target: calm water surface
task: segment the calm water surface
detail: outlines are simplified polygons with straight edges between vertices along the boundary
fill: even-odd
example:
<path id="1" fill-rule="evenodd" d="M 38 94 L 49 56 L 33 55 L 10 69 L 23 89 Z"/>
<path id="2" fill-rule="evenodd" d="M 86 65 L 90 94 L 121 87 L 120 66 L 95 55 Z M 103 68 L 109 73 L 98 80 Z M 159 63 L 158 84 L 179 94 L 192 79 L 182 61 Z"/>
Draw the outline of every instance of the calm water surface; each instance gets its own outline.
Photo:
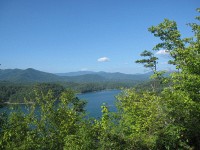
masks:
<path id="1" fill-rule="evenodd" d="M 117 96 L 120 92 L 120 90 L 104 90 L 106 91 L 95 92 L 80 94 L 77 95 L 78 98 L 85 100 L 88 102 L 86 108 L 87 111 L 89 116 L 97 118 L 101 116 L 101 107 L 103 103 L 105 103 L 109 106 L 109 110 L 112 111 L 116 111 L 115 103 L 116 99 L 115 96 Z"/>
<path id="2" fill-rule="evenodd" d="M 101 117 L 101 107 L 103 103 L 106 103 L 109 108 L 109 109 L 111 112 L 116 111 L 115 102 L 116 101 L 115 96 L 117 96 L 120 92 L 120 90 L 106 90 L 104 91 L 94 92 L 79 94 L 77 94 L 77 97 L 82 100 L 86 100 L 87 102 L 86 108 L 85 108 L 87 112 L 88 116 L 97 118 Z M 27 113 L 26 106 L 27 105 L 20 104 L 15 106 L 20 106 L 23 112 Z M 6 110 L 9 114 L 10 110 L 7 108 L 9 107 L 5 107 L 2 109 L 1 107 L 0 112 L 4 111 Z"/>

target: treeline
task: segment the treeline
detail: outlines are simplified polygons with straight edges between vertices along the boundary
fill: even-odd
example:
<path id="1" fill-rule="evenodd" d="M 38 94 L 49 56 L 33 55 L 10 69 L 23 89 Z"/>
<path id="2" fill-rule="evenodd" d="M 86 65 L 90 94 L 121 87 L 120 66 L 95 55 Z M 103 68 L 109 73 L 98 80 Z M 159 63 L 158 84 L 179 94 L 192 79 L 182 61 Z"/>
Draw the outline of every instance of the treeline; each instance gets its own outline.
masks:
<path id="1" fill-rule="evenodd" d="M 24 97 L 26 96 L 24 95 L 29 95 L 30 91 L 31 91 L 30 86 L 31 85 L 26 85 L 16 84 L 8 82 L 4 81 L 6 82 L 0 82 L 0 103 L 6 102 L 11 100 L 14 99 L 12 98 L 17 99 L 17 96 L 20 100 Z"/>
<path id="2" fill-rule="evenodd" d="M 29 101 L 34 101 L 34 90 L 39 90 L 45 93 L 46 94 L 48 90 L 52 90 L 55 94 L 56 92 L 56 96 L 59 97 L 60 93 L 64 91 L 64 89 L 72 89 L 77 93 L 83 93 L 97 91 L 109 89 L 119 89 L 123 87 L 132 87 L 136 84 L 134 83 L 122 83 L 112 82 L 92 83 L 78 83 L 68 82 L 48 83 L 19 83 L 9 82 L 3 81 L 5 82 L 0 82 L 0 103 L 9 102 L 24 102 L 25 99 Z"/>
<path id="3" fill-rule="evenodd" d="M 59 97 L 61 92 L 65 91 L 64 90 L 64 87 L 58 84 L 43 83 L 33 84 L 23 84 L 8 82 L 0 82 L 0 101 L 1 103 L 8 102 L 20 103 L 25 101 L 26 100 L 30 102 L 30 101 L 34 101 L 35 95 L 34 96 L 34 91 L 37 90 L 41 91 L 45 94 L 50 90 L 52 90 L 56 97 Z"/>
<path id="4" fill-rule="evenodd" d="M 166 19 L 157 26 L 152 26 L 149 31 L 161 39 L 162 43 L 157 44 L 154 49 L 156 50 L 163 49 L 167 49 L 172 59 L 168 62 L 174 65 L 178 71 L 171 74 L 171 78 L 166 78 L 162 72 L 157 71 L 155 66 L 159 61 L 150 53 L 144 53 L 146 58 L 139 62 L 144 63 L 145 67 L 149 67 L 153 69 L 154 73 L 150 84 L 151 90 L 147 89 L 132 89 L 134 88 L 125 89 L 121 94 L 117 96 L 117 105 L 118 111 L 114 113 L 109 112 L 109 107 L 105 105 L 102 106 L 102 116 L 98 120 L 85 117 L 84 107 L 86 103 L 78 99 L 74 93 L 70 90 L 65 90 L 60 94 L 59 103 L 54 105 L 57 100 L 56 95 L 53 90 L 49 90 L 45 93 L 40 89 L 34 90 L 35 102 L 28 109 L 26 115 L 18 109 L 10 113 L 8 116 L 0 115 L 0 149 L 24 149 L 43 150 L 47 149 L 86 150 L 91 149 L 108 150 L 169 150 L 173 149 L 196 150 L 200 149 L 200 64 L 200 25 L 194 23 L 190 25 L 194 34 L 194 38 L 186 38 L 182 39 L 179 31 L 178 31 L 176 22 Z M 162 88 L 157 90 L 158 84 L 167 84 Z M 37 113 L 36 106 L 40 106 L 40 114 Z M 200 16 L 196 19 L 200 22 Z"/>

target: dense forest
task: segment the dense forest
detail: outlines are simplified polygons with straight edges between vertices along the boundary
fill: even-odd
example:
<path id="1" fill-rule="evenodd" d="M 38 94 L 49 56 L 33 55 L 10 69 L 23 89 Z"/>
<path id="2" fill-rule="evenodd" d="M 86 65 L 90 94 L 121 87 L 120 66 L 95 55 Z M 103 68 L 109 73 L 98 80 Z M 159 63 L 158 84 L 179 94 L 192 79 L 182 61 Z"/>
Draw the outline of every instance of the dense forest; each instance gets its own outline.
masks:
<path id="1" fill-rule="evenodd" d="M 59 96 L 64 90 L 65 89 L 70 89 L 74 90 L 75 93 L 84 93 L 98 91 L 110 89 L 116 89 L 127 88 L 132 87 L 138 85 L 134 82 L 129 82 L 131 83 L 123 82 L 102 82 L 84 83 L 64 82 L 58 82 L 44 83 L 46 82 L 38 83 L 21 83 L 5 81 L 1 81 L 0 84 L 0 103 L 6 103 L 4 102 L 15 103 L 23 103 L 25 99 L 31 103 L 34 99 L 34 90 L 39 90 L 46 94 L 48 90 L 52 90 L 55 93 L 57 93 L 57 97 L 59 100 Z M 142 80 L 141 82 L 137 82 L 141 84 L 142 84 Z"/>
<path id="2" fill-rule="evenodd" d="M 150 88 L 145 88 L 141 85 L 137 88 L 126 88 L 121 94 L 117 96 L 117 105 L 118 111 L 110 114 L 108 106 L 102 104 L 102 117 L 98 120 L 85 118 L 85 109 L 84 111 L 85 102 L 77 98 L 72 90 L 66 89 L 59 85 L 54 86 L 49 84 L 42 85 L 35 85 L 34 89 L 26 88 L 26 85 L 20 86 L 13 86 L 13 90 L 5 92 L 5 99 L 12 95 L 12 92 L 17 93 L 25 89 L 33 93 L 34 103 L 27 108 L 28 113 L 25 115 L 20 110 L 12 111 L 9 115 L 1 114 L 0 133 L 0 149 L 68 149 L 76 150 L 101 149 L 125 150 L 136 149 L 134 150 L 155 149 L 165 150 L 174 149 L 200 149 L 200 55 L 200 25 L 196 23 L 189 24 L 195 36 L 187 38 L 182 38 L 181 34 L 178 29 L 175 21 L 166 19 L 156 26 L 149 27 L 149 30 L 154 36 L 159 38 L 162 41 L 154 47 L 152 51 L 145 51 L 140 55 L 144 58 L 135 62 L 144 64 L 144 67 L 150 68 L 154 73 L 151 80 L 148 84 Z M 177 72 L 172 73 L 169 77 L 163 76 L 163 72 L 157 70 L 156 65 L 159 63 L 157 58 L 153 55 L 153 51 L 160 50 L 161 49 L 166 49 L 171 57 L 170 64 L 175 65 Z M 36 114 L 36 106 L 40 105 L 40 114 Z M 56 106 L 54 105 L 59 96 L 59 102 Z M 197 21 L 200 21 L 200 17 L 196 17 Z M 200 8 L 196 10 L 200 13 Z M 163 87 L 158 89 L 162 84 Z"/>

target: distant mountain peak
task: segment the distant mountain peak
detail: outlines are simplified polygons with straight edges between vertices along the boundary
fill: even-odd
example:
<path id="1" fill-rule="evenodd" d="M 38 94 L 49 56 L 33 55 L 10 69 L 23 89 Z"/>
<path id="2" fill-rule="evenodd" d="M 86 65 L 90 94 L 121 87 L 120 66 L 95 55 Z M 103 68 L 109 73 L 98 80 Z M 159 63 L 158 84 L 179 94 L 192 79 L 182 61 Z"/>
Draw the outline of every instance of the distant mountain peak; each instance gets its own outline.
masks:
<path id="1" fill-rule="evenodd" d="M 136 82 L 141 81 L 148 80 L 150 76 L 152 73 L 149 72 L 144 74 L 126 74 L 118 72 L 111 73 L 102 71 L 98 72 L 90 71 L 81 71 L 65 73 L 61 73 L 55 74 L 44 72 L 32 68 L 28 68 L 24 70 L 20 69 L 10 69 L 0 70 L 0 80 L 3 81 L 22 82 L 58 82 L 56 81 L 63 82 L 74 82 L 78 83 L 95 82 Z"/>
<path id="2" fill-rule="evenodd" d="M 28 69 L 24 69 L 27 70 L 37 70 L 32 68 L 26 68 Z"/>
<path id="3" fill-rule="evenodd" d="M 74 72 L 62 73 L 56 73 L 56 75 L 61 76 L 77 76 L 89 74 L 96 74 L 96 72 L 90 71 L 76 71 L 78 72 Z"/>

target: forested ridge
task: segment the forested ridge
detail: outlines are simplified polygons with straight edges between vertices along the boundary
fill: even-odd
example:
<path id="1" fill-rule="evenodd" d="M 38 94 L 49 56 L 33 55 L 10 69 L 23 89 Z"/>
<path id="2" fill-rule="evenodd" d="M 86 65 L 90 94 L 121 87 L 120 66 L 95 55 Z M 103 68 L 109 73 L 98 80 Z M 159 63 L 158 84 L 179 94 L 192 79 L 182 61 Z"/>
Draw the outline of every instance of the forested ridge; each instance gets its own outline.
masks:
<path id="1" fill-rule="evenodd" d="M 139 83 L 137 82 L 148 80 L 152 72 L 148 72 L 143 74 L 126 74 L 117 72 L 113 73 L 105 72 L 75 72 L 63 74 L 56 74 L 39 71 L 32 68 L 29 68 L 24 70 L 20 69 L 0 69 L 0 81 L 7 81 L 17 83 L 36 83 L 34 82 L 40 83 L 47 82 L 45 83 L 60 82 L 64 82 L 83 83 L 89 83 L 93 82 L 97 83 L 106 82 L 115 82 L 128 83 L 130 82 L 135 83 Z"/>
<path id="2" fill-rule="evenodd" d="M 200 25 L 196 23 L 192 23 L 188 24 L 191 28 L 193 32 L 193 37 L 183 38 L 177 27 L 176 22 L 166 19 L 156 26 L 149 27 L 149 30 L 154 36 L 159 38 L 161 42 L 156 45 L 152 51 L 145 51 L 141 53 L 142 59 L 135 62 L 144 64 L 144 67 L 150 68 L 154 72 L 149 83 L 150 89 L 134 88 L 128 88 L 123 90 L 121 94 L 117 96 L 117 105 L 118 111 L 114 113 L 109 112 L 109 107 L 102 104 L 102 117 L 99 119 L 86 119 L 84 107 L 86 103 L 76 97 L 73 91 L 68 89 L 66 90 L 61 88 L 60 93 L 56 93 L 52 87 L 43 91 L 40 86 L 34 89 L 33 95 L 35 102 L 28 108 L 28 114 L 24 115 L 19 109 L 7 115 L 1 115 L 0 132 L 0 149 L 61 149 L 84 150 L 93 149 L 134 150 L 157 149 L 162 150 L 177 149 L 200 150 L 200 55 Z M 164 71 L 158 71 L 156 66 L 159 62 L 158 58 L 154 56 L 153 51 L 165 49 L 169 54 L 172 59 L 168 62 L 175 66 L 177 71 L 171 74 L 170 77 L 163 76 Z M 41 112 L 38 117 L 35 112 L 38 104 Z M 56 106 L 54 105 L 59 96 L 59 102 Z M 199 24 L 200 17 L 195 17 Z M 200 8 L 196 10 L 200 13 Z M 162 88 L 157 88 L 163 85 Z"/>
<path id="3" fill-rule="evenodd" d="M 64 82 L 60 82 L 40 83 L 19 83 L 13 82 L 4 81 L 0 82 L 0 103 L 6 103 L 4 102 L 15 103 L 20 103 L 24 102 L 24 99 L 27 99 L 27 101 L 32 102 L 34 98 L 34 90 L 39 90 L 45 93 L 49 90 L 51 90 L 56 93 L 60 93 L 64 91 L 64 89 L 70 89 L 74 90 L 75 93 L 83 93 L 99 91 L 103 90 L 114 89 L 119 89 L 133 87 L 138 84 L 134 82 L 129 83 L 123 82 L 102 82 L 84 83 Z M 142 84 L 142 81 L 138 82 Z M 60 96 L 56 97 L 59 98 L 59 97 Z"/>

